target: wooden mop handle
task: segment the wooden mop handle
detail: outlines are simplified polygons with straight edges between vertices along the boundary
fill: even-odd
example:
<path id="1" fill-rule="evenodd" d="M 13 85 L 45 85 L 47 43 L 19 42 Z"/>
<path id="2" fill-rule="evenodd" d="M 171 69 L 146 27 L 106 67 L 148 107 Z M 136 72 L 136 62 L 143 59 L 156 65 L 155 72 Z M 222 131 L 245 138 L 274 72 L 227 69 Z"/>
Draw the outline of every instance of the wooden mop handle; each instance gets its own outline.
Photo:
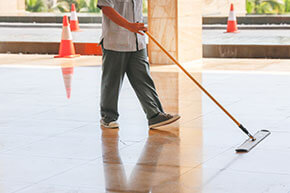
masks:
<path id="1" fill-rule="evenodd" d="M 174 62 L 189 78 L 205 93 L 208 97 L 214 101 L 216 105 L 220 107 L 224 112 L 225 113 L 240 127 L 241 125 L 224 107 L 204 88 L 197 80 L 195 80 L 189 72 L 183 68 L 181 64 L 165 49 L 150 33 L 151 32 L 147 32 L 149 31 L 145 32 L 152 41 L 155 42 L 158 47 Z"/>

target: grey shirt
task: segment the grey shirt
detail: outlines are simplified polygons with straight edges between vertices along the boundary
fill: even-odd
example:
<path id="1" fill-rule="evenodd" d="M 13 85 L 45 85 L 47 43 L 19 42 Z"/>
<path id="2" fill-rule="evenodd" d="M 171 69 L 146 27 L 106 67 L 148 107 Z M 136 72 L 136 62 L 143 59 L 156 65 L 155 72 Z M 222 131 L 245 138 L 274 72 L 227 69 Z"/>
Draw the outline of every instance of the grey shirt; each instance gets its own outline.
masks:
<path id="1" fill-rule="evenodd" d="M 110 50 L 124 52 L 130 52 L 140 50 L 146 48 L 145 37 L 139 34 L 131 32 L 128 30 L 116 24 L 103 14 L 102 23 L 102 32 L 101 41 L 103 41 L 103 45 L 105 49 Z M 119 14 L 125 18 L 130 22 L 137 23 L 143 23 L 143 16 L 142 11 L 143 7 L 142 0 L 98 0 L 98 7 L 106 6 L 114 8 Z"/>

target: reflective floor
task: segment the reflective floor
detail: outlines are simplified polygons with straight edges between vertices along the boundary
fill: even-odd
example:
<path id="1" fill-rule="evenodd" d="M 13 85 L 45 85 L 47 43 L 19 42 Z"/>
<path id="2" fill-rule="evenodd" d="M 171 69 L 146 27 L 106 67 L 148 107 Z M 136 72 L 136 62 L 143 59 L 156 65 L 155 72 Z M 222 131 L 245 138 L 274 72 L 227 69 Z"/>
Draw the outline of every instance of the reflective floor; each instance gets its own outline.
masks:
<path id="1" fill-rule="evenodd" d="M 182 73 L 174 66 L 151 66 L 151 72 L 166 112 L 179 113 L 182 117 L 177 123 L 154 130 L 149 130 L 143 111 L 127 79 L 125 79 L 119 100 L 120 128 L 113 130 L 100 128 L 99 119 L 99 109 L 101 66 L 99 57 L 84 57 L 70 60 L 54 59 L 50 56 L 0 55 L 0 193 L 7 193 L 159 193 L 290 193 L 290 187 L 290 115 L 290 93 L 289 89 L 290 79 L 290 60 L 204 60 L 202 65 L 194 67 L 186 67 L 227 109 L 253 133 L 262 129 L 269 129 L 273 133 L 248 154 L 236 154 L 234 149 L 247 138 L 231 120 L 219 109 Z"/>

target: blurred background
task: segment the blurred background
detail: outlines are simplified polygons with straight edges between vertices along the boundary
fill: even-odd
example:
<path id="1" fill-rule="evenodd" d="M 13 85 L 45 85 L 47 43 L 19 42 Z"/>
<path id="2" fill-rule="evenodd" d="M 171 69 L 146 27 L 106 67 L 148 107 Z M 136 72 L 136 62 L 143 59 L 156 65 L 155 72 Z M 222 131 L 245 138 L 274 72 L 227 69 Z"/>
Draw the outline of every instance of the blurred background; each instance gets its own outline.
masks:
<path id="1" fill-rule="evenodd" d="M 25 10 L 29 12 L 69 12 L 71 4 L 74 3 L 77 9 L 77 12 L 92 13 L 100 13 L 100 11 L 97 7 L 97 0 L 25 0 Z M 245 10 L 246 14 L 290 14 L 290 0 L 245 0 Z M 147 0 L 143 0 L 143 7 L 144 7 L 143 11 L 146 15 L 147 11 Z"/>
<path id="2" fill-rule="evenodd" d="M 100 11 L 97 7 L 97 1 L 99 0 L 25 0 L 25 10 L 29 12 L 53 12 L 57 13 L 62 12 L 70 12 L 70 8 L 73 3 L 77 6 L 76 7 L 77 12 L 90 13 L 100 13 Z M 147 0 L 143 0 L 143 12 L 147 14 Z"/>

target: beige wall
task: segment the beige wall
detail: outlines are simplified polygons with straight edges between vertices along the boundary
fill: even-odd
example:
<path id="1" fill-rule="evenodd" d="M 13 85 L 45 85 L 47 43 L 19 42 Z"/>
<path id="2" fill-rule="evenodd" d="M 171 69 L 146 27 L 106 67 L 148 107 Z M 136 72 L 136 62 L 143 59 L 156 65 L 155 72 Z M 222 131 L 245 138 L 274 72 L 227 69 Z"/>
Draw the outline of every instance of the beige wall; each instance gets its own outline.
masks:
<path id="1" fill-rule="evenodd" d="M 17 0 L 18 2 L 17 6 L 18 10 L 18 11 L 23 12 L 25 11 L 25 1 L 23 0 Z"/>
<path id="2" fill-rule="evenodd" d="M 230 5 L 233 1 L 236 14 L 237 15 L 245 15 L 246 11 L 245 5 L 246 1 L 246 0 L 235 1 L 229 0 L 203 0 L 203 16 L 213 16 L 211 15 L 218 16 L 228 16 L 229 11 L 230 7 Z"/>
<path id="3" fill-rule="evenodd" d="M 17 15 L 23 13 L 24 13 L 25 9 L 25 1 L 23 0 L 0 0 L 0 15 Z"/>

